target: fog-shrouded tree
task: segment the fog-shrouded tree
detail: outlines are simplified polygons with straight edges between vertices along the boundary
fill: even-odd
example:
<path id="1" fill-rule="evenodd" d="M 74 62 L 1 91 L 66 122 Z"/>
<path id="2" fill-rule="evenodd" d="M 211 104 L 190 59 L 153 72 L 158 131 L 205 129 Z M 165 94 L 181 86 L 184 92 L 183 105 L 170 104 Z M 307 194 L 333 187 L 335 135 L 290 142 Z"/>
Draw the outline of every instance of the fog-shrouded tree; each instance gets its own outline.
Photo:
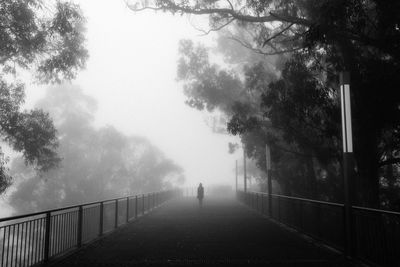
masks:
<path id="1" fill-rule="evenodd" d="M 85 95 L 79 87 L 71 85 L 63 85 L 49 88 L 45 97 L 37 103 L 37 107 L 47 111 L 57 127 L 59 143 L 58 153 L 62 159 L 60 167 L 40 175 L 36 174 L 29 166 L 25 166 L 22 158 L 18 158 L 13 161 L 10 170 L 16 181 L 16 187 L 9 197 L 9 203 L 14 209 L 16 213 L 28 212 L 118 197 L 141 193 L 146 193 L 170 188 L 184 182 L 183 169 L 169 159 L 156 147 L 145 138 L 136 136 L 126 136 L 111 126 L 96 128 L 94 124 L 94 116 L 96 108 L 96 102 L 92 97 Z"/>
<path id="2" fill-rule="evenodd" d="M 275 159 L 279 161 L 279 151 L 288 150 L 294 158 L 297 152 L 298 173 L 303 172 L 302 176 L 311 176 L 305 184 L 314 194 L 317 190 L 312 173 L 319 172 L 310 166 L 318 158 L 318 166 L 325 165 L 329 173 L 337 173 L 340 168 L 340 153 L 341 141 L 338 95 L 338 76 L 340 71 L 350 71 L 351 77 L 354 141 L 356 172 L 356 201 L 359 205 L 398 207 L 387 203 L 394 203 L 399 197 L 399 170 L 400 158 L 399 154 L 400 100 L 399 52 L 400 40 L 400 1 L 328 0 L 279 0 L 257 1 L 250 0 L 236 1 L 195 1 L 173 0 L 127 1 L 131 9 L 137 12 L 148 9 L 169 12 L 173 14 L 208 15 L 210 28 L 201 30 L 205 34 L 216 32 L 258 54 L 261 61 L 265 61 L 264 56 L 279 56 L 283 61 L 278 60 L 275 81 L 265 82 L 265 77 L 256 73 L 270 74 L 269 70 L 264 71 L 256 63 L 247 66 L 240 75 L 220 71 L 214 76 L 212 68 L 205 72 L 195 73 L 194 77 L 184 76 L 182 81 L 197 90 L 186 89 L 189 103 L 196 108 L 217 106 L 208 89 L 212 90 L 223 99 L 237 99 L 238 91 L 232 80 L 235 75 L 243 82 L 242 91 L 250 93 L 255 84 L 260 91 L 253 101 L 239 101 L 228 105 L 231 118 L 230 129 L 232 133 L 240 134 L 244 141 L 254 142 L 250 136 L 260 136 L 265 133 L 251 156 L 260 155 L 264 145 L 269 142 L 277 148 L 272 150 Z M 218 84 L 226 79 L 226 88 L 232 88 L 231 93 Z M 222 100 L 220 109 L 227 110 L 227 104 Z M 205 79 L 210 74 L 216 79 Z M 249 77 L 244 78 L 246 71 Z M 251 104 L 259 102 L 259 106 Z M 207 103 L 198 100 L 205 99 Z"/>
<path id="3" fill-rule="evenodd" d="M 78 70 L 83 68 L 88 55 L 84 45 L 84 18 L 78 6 L 70 2 L 61 1 L 21 0 L 1 0 L 0 5 L 0 139 L 13 149 L 22 153 L 25 163 L 35 167 L 37 171 L 42 172 L 47 171 L 58 165 L 60 160 L 56 152 L 57 145 L 56 130 L 48 114 L 39 109 L 22 111 L 20 106 L 24 103 L 25 93 L 24 95 L 25 86 L 24 81 L 27 76 L 34 76 L 38 83 L 52 83 L 74 78 Z M 0 147 L 0 194 L 12 183 L 12 178 L 6 167 L 7 159 Z"/>

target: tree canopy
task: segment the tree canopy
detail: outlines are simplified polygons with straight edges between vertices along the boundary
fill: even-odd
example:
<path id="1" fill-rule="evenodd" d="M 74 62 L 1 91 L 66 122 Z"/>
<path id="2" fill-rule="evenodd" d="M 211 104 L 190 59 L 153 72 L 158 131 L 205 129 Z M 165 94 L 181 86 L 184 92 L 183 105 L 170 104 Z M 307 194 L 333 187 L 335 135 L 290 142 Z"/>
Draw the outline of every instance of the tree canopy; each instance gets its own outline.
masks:
<path id="1" fill-rule="evenodd" d="M 59 167 L 38 176 L 30 167 L 23 164 L 22 158 L 15 159 L 12 163 L 10 172 L 15 178 L 16 187 L 9 197 L 9 201 L 16 213 L 28 212 L 92 201 L 167 189 L 184 182 L 183 170 L 145 138 L 138 136 L 126 136 L 111 126 L 96 128 L 94 124 L 94 116 L 96 109 L 96 102 L 92 97 L 85 95 L 78 86 L 63 85 L 49 88 L 45 97 L 37 103 L 37 107 L 47 111 L 53 119 L 58 130 L 59 142 L 59 155 L 63 159 Z"/>
<path id="2" fill-rule="evenodd" d="M 21 107 L 24 102 L 25 78 L 27 73 L 33 74 L 39 83 L 51 83 L 74 78 L 78 70 L 84 67 L 88 54 L 84 46 L 84 18 L 78 6 L 69 2 L 56 1 L 52 4 L 39 0 L 5 0 L 0 2 L 0 138 L 15 150 L 22 153 L 26 163 L 35 166 L 38 171 L 46 171 L 58 165 L 60 160 L 56 151 L 58 144 L 55 128 L 47 113 L 39 109 L 27 111 L 21 111 Z M 11 177 L 7 170 L 6 165 L 8 159 L 0 150 L 0 194 L 11 184 Z"/>
<path id="3" fill-rule="evenodd" d="M 183 43 L 181 47 L 181 58 L 178 77 L 184 84 L 184 89 L 190 105 L 197 108 L 219 108 L 230 118 L 227 127 L 232 134 L 240 134 L 249 156 L 258 159 L 260 167 L 265 166 L 263 151 L 266 143 L 270 145 L 274 164 L 274 177 L 285 185 L 287 193 L 313 197 L 318 195 L 320 185 L 330 192 L 332 188 L 340 188 L 341 148 L 340 115 L 338 89 L 338 73 L 345 70 L 351 73 L 354 144 L 357 176 L 356 181 L 356 200 L 359 205 L 380 206 L 399 208 L 396 202 L 400 193 L 387 193 L 399 190 L 399 156 L 400 98 L 399 84 L 400 6 L 399 1 L 323 0 L 214 1 L 154 0 L 150 1 L 130 1 L 130 8 L 135 11 L 158 10 L 174 14 L 207 15 L 209 19 L 209 29 L 200 30 L 205 34 L 215 31 L 220 35 L 245 47 L 255 53 L 241 64 L 241 70 L 236 66 L 219 66 L 207 63 L 207 50 Z M 231 64 L 236 59 L 230 45 L 220 52 L 227 56 L 225 63 Z M 328 192 L 321 197 L 330 197 Z M 239 53 L 240 58 L 247 53 Z M 338 189 L 336 198 L 340 198 Z"/>

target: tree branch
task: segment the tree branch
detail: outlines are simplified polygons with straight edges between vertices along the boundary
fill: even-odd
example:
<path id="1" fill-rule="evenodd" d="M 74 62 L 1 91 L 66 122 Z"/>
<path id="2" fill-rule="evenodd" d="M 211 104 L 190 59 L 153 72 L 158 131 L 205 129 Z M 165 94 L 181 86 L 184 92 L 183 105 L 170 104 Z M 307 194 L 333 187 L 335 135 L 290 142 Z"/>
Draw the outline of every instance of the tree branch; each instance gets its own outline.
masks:
<path id="1" fill-rule="evenodd" d="M 292 26 L 294 25 L 294 23 L 290 23 L 289 25 L 277 33 L 265 40 L 263 44 L 262 43 L 262 47 L 263 47 L 270 41 L 274 39 L 282 34 Z"/>
<path id="2" fill-rule="evenodd" d="M 234 8 L 230 0 L 226 0 L 229 4 L 232 10 L 234 10 Z"/>
<path id="3" fill-rule="evenodd" d="M 222 29 L 230 24 L 237 19 L 233 18 L 232 19 L 222 25 L 218 26 L 220 27 L 212 28 L 208 30 L 207 31 L 196 27 L 195 25 L 192 25 L 195 29 L 201 32 L 203 32 L 203 35 L 207 35 L 211 32 L 218 31 Z"/>
<path id="4" fill-rule="evenodd" d="M 276 55 L 294 52 L 297 51 L 304 49 L 305 48 L 299 47 L 292 48 L 288 49 L 285 49 L 281 50 L 277 49 L 276 48 L 274 52 L 267 52 L 260 49 L 256 48 L 245 42 L 235 37 L 231 36 L 232 37 L 226 37 L 229 39 L 237 42 L 241 45 L 251 50 L 256 53 L 267 56 Z"/>
<path id="5" fill-rule="evenodd" d="M 128 4 L 128 7 L 133 11 L 138 12 L 146 10 L 165 11 L 169 11 L 173 13 L 178 12 L 189 14 L 200 15 L 208 15 L 215 14 L 226 15 L 230 15 L 231 17 L 244 22 L 262 23 L 269 22 L 279 21 L 302 25 L 307 26 L 311 26 L 312 23 L 308 20 L 296 17 L 289 16 L 283 15 L 278 15 L 274 13 L 270 12 L 270 15 L 266 16 L 257 16 L 245 15 L 233 9 L 227 8 L 203 8 L 197 9 L 193 7 L 187 7 L 168 2 L 163 5 L 158 7 L 152 6 L 146 6 L 138 8 L 131 4 Z"/>

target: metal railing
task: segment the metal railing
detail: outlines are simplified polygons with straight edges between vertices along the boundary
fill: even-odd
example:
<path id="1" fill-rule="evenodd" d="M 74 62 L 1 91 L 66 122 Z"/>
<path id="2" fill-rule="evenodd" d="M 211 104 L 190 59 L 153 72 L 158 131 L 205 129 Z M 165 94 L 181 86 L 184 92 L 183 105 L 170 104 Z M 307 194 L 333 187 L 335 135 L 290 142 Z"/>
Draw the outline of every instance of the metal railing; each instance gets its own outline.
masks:
<path id="1" fill-rule="evenodd" d="M 51 259 L 64 254 L 96 239 L 107 233 L 111 232 L 120 226 L 149 212 L 163 203 L 181 194 L 179 190 L 170 190 L 158 192 L 112 199 L 72 206 L 5 218 L 0 218 L 0 267 L 22 267 L 36 265 L 47 262 Z"/>
<path id="2" fill-rule="evenodd" d="M 240 201 L 259 212 L 270 217 L 275 220 L 310 236 L 340 251 L 344 251 L 346 246 L 350 246 L 353 252 L 354 257 L 374 265 L 387 266 L 400 266 L 400 213 L 382 210 L 373 209 L 362 207 L 352 206 L 351 210 L 352 232 L 352 244 L 346 244 L 345 231 L 344 204 L 320 201 L 274 194 L 269 195 L 261 192 L 249 192 L 238 191 L 237 196 Z"/>

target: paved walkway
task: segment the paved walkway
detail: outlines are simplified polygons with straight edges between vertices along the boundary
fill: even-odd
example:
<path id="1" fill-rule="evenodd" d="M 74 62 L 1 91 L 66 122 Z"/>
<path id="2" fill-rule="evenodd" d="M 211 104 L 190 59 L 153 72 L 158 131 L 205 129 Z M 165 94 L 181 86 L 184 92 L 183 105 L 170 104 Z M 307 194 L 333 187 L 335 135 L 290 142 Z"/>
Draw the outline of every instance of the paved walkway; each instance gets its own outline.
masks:
<path id="1" fill-rule="evenodd" d="M 316 246 L 295 234 L 269 221 L 232 199 L 205 199 L 203 208 L 199 209 L 195 198 L 182 198 L 173 201 L 102 239 L 86 247 L 55 264 L 56 267 L 86 266 L 244 266 L 347 266 L 341 256 L 323 248 Z"/>

